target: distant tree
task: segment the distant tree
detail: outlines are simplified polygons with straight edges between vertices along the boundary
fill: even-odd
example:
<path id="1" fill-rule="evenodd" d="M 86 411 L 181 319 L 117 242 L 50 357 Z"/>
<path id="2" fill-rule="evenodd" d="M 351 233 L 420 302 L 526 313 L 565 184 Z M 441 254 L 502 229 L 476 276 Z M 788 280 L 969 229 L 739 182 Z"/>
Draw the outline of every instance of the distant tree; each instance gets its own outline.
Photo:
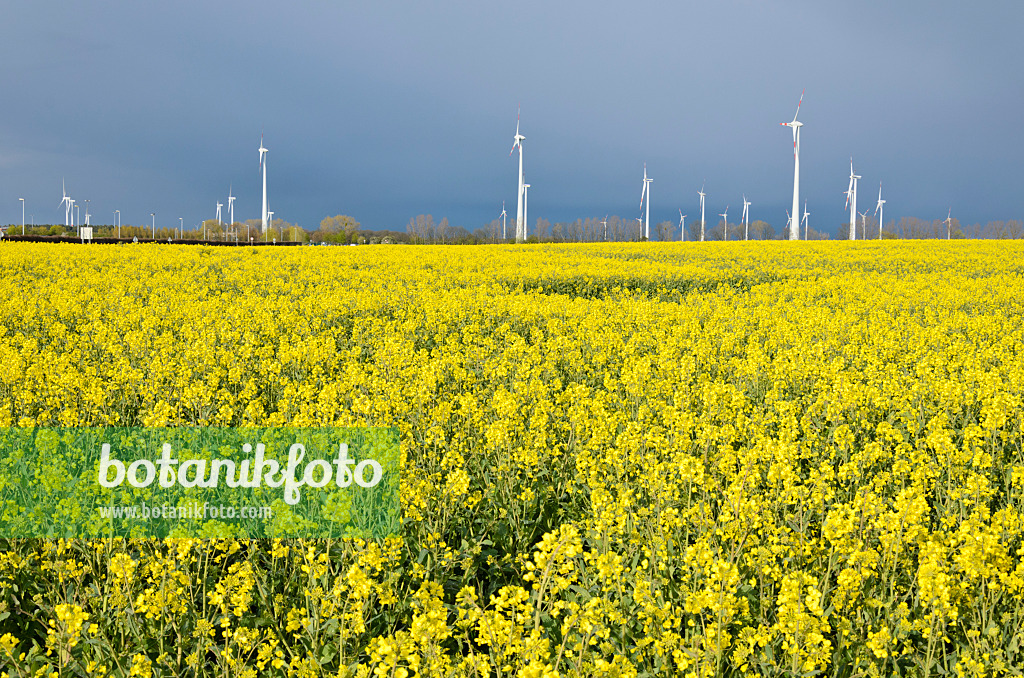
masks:
<path id="1" fill-rule="evenodd" d="M 673 239 L 672 235 L 674 231 L 674 224 L 668 220 L 657 223 L 655 228 L 657 235 L 658 241 L 668 241 Z"/>
<path id="2" fill-rule="evenodd" d="M 319 242 L 327 242 L 341 244 L 347 244 L 353 242 L 357 235 L 360 223 L 350 216 L 344 215 L 338 215 L 325 218 L 320 222 L 320 227 L 312 236 L 313 240 Z"/>
<path id="3" fill-rule="evenodd" d="M 493 243 L 498 242 L 501 238 L 501 220 L 495 219 L 486 224 L 482 227 L 477 229 L 473 232 L 473 237 L 480 242 Z"/>
<path id="4" fill-rule="evenodd" d="M 411 219 L 407 227 L 407 231 L 411 238 L 411 242 L 418 243 L 432 242 L 435 232 L 435 224 L 431 215 L 423 215 L 421 214 Z"/>
<path id="5" fill-rule="evenodd" d="M 998 220 L 988 222 L 985 227 L 985 237 L 988 238 L 997 239 L 1006 238 L 1004 221 Z"/>
<path id="6" fill-rule="evenodd" d="M 630 241 L 640 241 L 642 233 L 642 222 L 638 219 L 634 219 L 625 222 L 626 239 Z"/>
<path id="7" fill-rule="evenodd" d="M 931 236 L 933 231 L 932 224 L 915 217 L 901 217 L 897 225 L 897 229 L 902 239 L 919 239 Z"/>
<path id="8" fill-rule="evenodd" d="M 245 237 L 255 242 L 261 240 L 262 220 L 260 219 L 249 219 L 244 222 L 244 232 L 240 226 L 239 231 L 239 239 L 244 241 Z"/>
<path id="9" fill-rule="evenodd" d="M 443 243 L 447 243 L 451 235 L 450 231 L 451 231 L 450 225 L 447 217 L 442 217 L 441 221 L 437 226 L 434 240 Z"/>
<path id="10" fill-rule="evenodd" d="M 749 232 L 750 239 L 765 240 L 774 239 L 776 234 L 774 227 L 762 220 L 756 220 L 750 223 Z"/>
<path id="11" fill-rule="evenodd" d="M 269 228 L 273 231 L 272 237 L 277 237 L 279 241 L 290 242 L 306 242 L 308 238 L 308 234 L 301 228 L 282 219 L 274 218 Z M 231 240 L 233 236 L 228 228 L 227 239 Z M 244 233 L 240 236 L 239 240 L 244 239 Z"/>
<path id="12" fill-rule="evenodd" d="M 568 222 L 566 230 L 567 234 L 567 240 L 571 242 L 581 242 L 583 239 L 583 223 L 581 219 L 577 219 L 576 221 Z"/>
<path id="13" fill-rule="evenodd" d="M 546 219 L 542 218 L 538 218 L 535 225 L 534 233 L 539 241 L 544 241 L 549 239 L 551 226 L 550 222 Z"/>
<path id="14" fill-rule="evenodd" d="M 200 225 L 200 238 L 210 241 L 221 239 L 222 231 L 222 226 L 218 223 L 216 219 L 209 219 L 203 221 Z"/>

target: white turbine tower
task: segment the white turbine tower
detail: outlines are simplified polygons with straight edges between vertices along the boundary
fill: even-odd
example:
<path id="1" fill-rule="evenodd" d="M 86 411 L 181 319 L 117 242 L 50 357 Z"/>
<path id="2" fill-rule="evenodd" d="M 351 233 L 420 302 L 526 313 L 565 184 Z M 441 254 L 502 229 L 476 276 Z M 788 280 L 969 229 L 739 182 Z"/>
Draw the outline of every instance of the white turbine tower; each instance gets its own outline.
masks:
<path id="1" fill-rule="evenodd" d="M 728 240 L 728 223 L 727 219 L 728 205 L 724 213 L 719 214 L 719 216 L 722 216 L 724 220 L 724 236 L 723 240 L 726 241 Z"/>
<path id="2" fill-rule="evenodd" d="M 862 219 L 862 228 L 863 238 L 867 240 L 866 223 L 866 212 L 862 213 L 858 212 Z"/>
<path id="3" fill-rule="evenodd" d="M 654 180 L 647 177 L 646 169 L 646 165 L 644 162 L 644 173 L 642 193 L 640 205 L 643 209 L 646 204 L 646 213 L 644 225 L 644 237 L 646 240 L 650 240 L 649 223 L 649 202 L 650 198 L 649 191 L 649 184 Z"/>
<path id="4" fill-rule="evenodd" d="M 700 241 L 705 242 L 705 199 L 706 195 L 704 192 L 704 188 L 705 184 L 702 184 L 702 188 L 698 193 L 700 200 L 701 224 Z"/>
<path id="5" fill-rule="evenodd" d="M 798 215 L 799 191 L 799 156 L 800 146 L 799 142 L 800 134 L 800 129 L 803 124 L 797 120 L 804 93 L 802 92 L 794 118 L 790 123 L 780 123 L 780 125 L 791 127 L 793 135 L 794 155 L 794 184 L 792 214 Z M 790 240 L 799 240 L 799 227 L 792 216 L 789 221 L 790 229 Z"/>
<path id="6" fill-rule="evenodd" d="M 744 194 L 743 199 L 743 210 L 741 220 L 744 224 L 745 228 L 745 232 L 744 241 L 748 240 L 749 232 L 749 207 L 752 203 L 746 200 Z"/>
<path id="7" fill-rule="evenodd" d="M 267 179 L 266 156 L 269 150 L 263 146 L 263 136 L 261 133 L 261 141 L 259 151 L 260 169 L 262 173 L 263 192 L 262 205 L 262 232 L 264 236 L 267 232 L 268 228 L 268 210 L 267 187 Z"/>
<path id="8" fill-rule="evenodd" d="M 608 214 L 602 221 L 601 223 L 603 224 L 604 230 L 604 241 L 608 241 L 607 234 L 607 218 Z"/>
<path id="9" fill-rule="evenodd" d="M 849 240 L 856 240 L 856 233 L 855 222 L 856 218 L 857 186 L 857 180 L 862 177 L 854 174 L 852 157 L 851 156 L 850 167 L 850 178 L 849 187 L 847 193 L 847 203 L 850 208 L 850 222 L 851 228 L 849 236 Z"/>
<path id="10" fill-rule="evenodd" d="M 62 182 L 62 189 L 63 197 L 60 205 L 65 207 L 65 227 L 69 227 L 72 208 L 72 201 L 70 197 L 66 192 L 66 188 L 63 179 Z"/>
<path id="11" fill-rule="evenodd" d="M 502 210 L 499 216 L 502 218 L 502 240 L 506 239 L 506 222 L 507 214 L 504 201 L 503 200 L 502 206 Z"/>
<path id="12" fill-rule="evenodd" d="M 947 240 L 951 240 L 951 208 L 950 206 L 945 222 L 947 225 Z"/>
<path id="13" fill-rule="evenodd" d="M 805 231 L 805 235 L 804 239 L 808 241 L 808 236 L 809 220 L 808 218 L 810 213 L 807 210 L 807 202 L 805 199 L 805 208 L 804 213 L 802 218 L 802 222 L 804 226 Z"/>
<path id="14" fill-rule="evenodd" d="M 682 214 L 681 209 L 679 209 L 680 217 L 680 221 L 679 223 L 681 231 L 681 241 L 685 241 L 685 219 L 687 215 Z"/>
<path id="15" fill-rule="evenodd" d="M 233 208 L 233 204 L 236 198 L 232 194 L 232 188 L 229 184 L 228 208 L 230 223 L 234 224 Z"/>
<path id="16" fill-rule="evenodd" d="M 528 222 L 528 190 L 531 185 L 524 182 L 523 187 L 523 233 L 521 241 L 525 241 Z"/>
<path id="17" fill-rule="evenodd" d="M 223 204 L 217 201 L 216 206 L 216 220 L 218 221 L 218 225 L 222 225 L 222 210 Z"/>
<path id="18" fill-rule="evenodd" d="M 882 235 L 882 230 L 884 223 L 884 208 L 883 206 L 886 201 L 882 199 L 882 185 L 880 181 L 878 201 L 877 201 L 875 213 L 879 215 L 879 238 L 881 241 Z"/>
<path id="19" fill-rule="evenodd" d="M 519 152 L 519 162 L 518 185 L 516 230 L 516 241 L 521 242 L 525 241 L 526 224 L 524 210 L 524 197 L 525 197 L 523 165 L 523 147 L 522 143 L 526 138 L 519 133 L 520 123 L 520 112 L 517 110 L 517 127 L 513 146 L 510 152 L 510 157 L 518 146 Z"/>

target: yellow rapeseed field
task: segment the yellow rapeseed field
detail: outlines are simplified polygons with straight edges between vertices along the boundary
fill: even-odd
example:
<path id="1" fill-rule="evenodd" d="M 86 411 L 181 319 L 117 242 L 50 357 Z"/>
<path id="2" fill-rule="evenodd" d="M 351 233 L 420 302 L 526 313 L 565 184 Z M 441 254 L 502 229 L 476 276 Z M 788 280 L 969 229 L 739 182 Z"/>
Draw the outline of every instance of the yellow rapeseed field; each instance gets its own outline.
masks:
<path id="1" fill-rule="evenodd" d="M 444 247 L 391 246 L 280 249 L 0 244 L 0 426 L 396 426 L 402 436 L 402 536 L 388 541 L 0 540 L 0 671 L 5 676 L 377 676 L 912 676 L 1010 676 L 1024 667 L 1024 454 L 1022 444 L 1024 369 L 1023 245 L 1013 241 L 642 244 Z"/>

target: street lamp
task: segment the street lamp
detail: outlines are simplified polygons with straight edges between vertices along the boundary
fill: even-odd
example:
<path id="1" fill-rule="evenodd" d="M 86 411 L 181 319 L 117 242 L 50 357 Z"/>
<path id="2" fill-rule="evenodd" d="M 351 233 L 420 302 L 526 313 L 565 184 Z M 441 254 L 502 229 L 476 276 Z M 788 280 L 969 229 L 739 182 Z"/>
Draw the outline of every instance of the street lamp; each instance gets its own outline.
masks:
<path id="1" fill-rule="evenodd" d="M 179 234 L 178 236 L 180 240 L 183 236 L 182 237 L 183 231 L 183 218 L 179 217 L 180 225 Z"/>
<path id="2" fill-rule="evenodd" d="M 115 213 L 117 222 L 117 236 L 119 240 L 121 238 L 120 225 L 120 211 L 115 209 Z"/>
<path id="3" fill-rule="evenodd" d="M 18 198 L 22 203 L 22 235 L 25 235 L 25 198 Z"/>
<path id="4" fill-rule="evenodd" d="M 155 213 L 151 213 L 152 221 L 152 231 L 153 235 L 152 235 L 154 242 L 155 240 Z"/>

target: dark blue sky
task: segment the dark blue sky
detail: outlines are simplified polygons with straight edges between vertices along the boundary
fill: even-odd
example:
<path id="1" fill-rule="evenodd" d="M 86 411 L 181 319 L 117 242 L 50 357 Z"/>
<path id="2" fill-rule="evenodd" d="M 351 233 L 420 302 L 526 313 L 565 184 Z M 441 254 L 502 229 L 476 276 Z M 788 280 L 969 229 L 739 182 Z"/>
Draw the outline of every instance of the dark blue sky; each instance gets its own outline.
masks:
<path id="1" fill-rule="evenodd" d="M 886 221 L 904 216 L 943 219 L 949 206 L 962 223 L 1024 218 L 1022 163 L 1024 92 L 1019 32 L 1024 23 L 1024 2 L 897 2 L 702 2 L 394 2 L 42 2 L 4 3 L 0 80 L 5 103 L 0 119 L 0 223 L 21 223 L 20 196 L 37 222 L 62 222 L 61 178 L 81 205 L 90 198 L 94 224 L 109 223 L 119 208 L 124 223 L 175 225 L 211 218 L 233 185 L 237 220 L 260 217 L 258 148 L 261 129 L 269 150 L 269 199 L 276 216 L 312 229 L 326 216 L 349 213 L 366 227 L 403 230 L 411 217 L 424 212 L 473 230 L 499 215 L 503 199 L 514 217 L 517 162 L 509 153 L 520 103 L 531 219 L 558 221 L 610 214 L 638 216 L 644 161 L 653 179 L 651 222 L 697 215 L 697 190 L 706 178 L 708 223 L 727 205 L 738 220 L 743 192 L 752 201 L 751 216 L 782 228 L 792 195 L 791 132 L 778 124 L 791 119 L 803 88 L 801 182 L 814 228 L 833 232 L 842 220 L 851 154 L 861 179 L 858 206 L 873 209 L 880 179 L 885 184 Z"/>

